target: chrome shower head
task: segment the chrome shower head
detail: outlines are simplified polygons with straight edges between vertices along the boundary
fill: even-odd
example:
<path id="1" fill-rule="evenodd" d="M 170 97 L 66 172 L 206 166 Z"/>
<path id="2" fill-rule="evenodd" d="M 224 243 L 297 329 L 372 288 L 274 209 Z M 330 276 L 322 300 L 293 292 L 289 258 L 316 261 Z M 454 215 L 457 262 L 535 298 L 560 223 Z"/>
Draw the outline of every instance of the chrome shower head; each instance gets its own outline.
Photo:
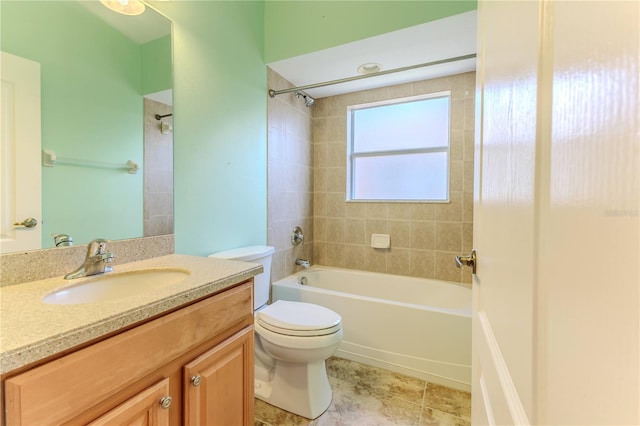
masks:
<path id="1" fill-rule="evenodd" d="M 297 93 L 296 91 L 296 97 L 298 98 L 302 97 L 305 101 L 305 105 L 306 107 L 310 107 L 314 105 L 315 99 L 310 96 L 298 91 Z"/>

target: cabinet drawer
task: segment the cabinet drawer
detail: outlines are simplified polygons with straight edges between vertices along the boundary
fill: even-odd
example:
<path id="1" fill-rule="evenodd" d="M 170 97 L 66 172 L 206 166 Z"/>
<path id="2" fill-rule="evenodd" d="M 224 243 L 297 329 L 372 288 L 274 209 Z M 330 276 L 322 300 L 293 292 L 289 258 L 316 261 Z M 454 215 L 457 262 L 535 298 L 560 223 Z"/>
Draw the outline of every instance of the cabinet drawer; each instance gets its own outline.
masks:
<path id="1" fill-rule="evenodd" d="M 246 283 L 95 344 L 6 380 L 5 385 L 5 408 L 7 425 L 59 424 L 72 419 L 91 407 L 103 401 L 184 353 L 230 329 L 239 329 L 253 322 L 252 284 Z"/>

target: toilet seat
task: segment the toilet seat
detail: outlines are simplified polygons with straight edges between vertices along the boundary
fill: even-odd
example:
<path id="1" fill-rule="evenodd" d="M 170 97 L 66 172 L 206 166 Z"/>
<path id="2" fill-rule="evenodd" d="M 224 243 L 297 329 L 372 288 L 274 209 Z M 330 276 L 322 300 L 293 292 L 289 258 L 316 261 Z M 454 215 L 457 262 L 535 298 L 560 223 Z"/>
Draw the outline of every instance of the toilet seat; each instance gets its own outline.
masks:
<path id="1" fill-rule="evenodd" d="M 338 332 L 341 328 L 341 316 L 334 311 L 318 305 L 301 302 L 296 302 L 279 300 L 257 312 L 256 319 L 257 323 L 262 327 L 272 332 L 284 335 L 305 337 L 329 335 Z"/>

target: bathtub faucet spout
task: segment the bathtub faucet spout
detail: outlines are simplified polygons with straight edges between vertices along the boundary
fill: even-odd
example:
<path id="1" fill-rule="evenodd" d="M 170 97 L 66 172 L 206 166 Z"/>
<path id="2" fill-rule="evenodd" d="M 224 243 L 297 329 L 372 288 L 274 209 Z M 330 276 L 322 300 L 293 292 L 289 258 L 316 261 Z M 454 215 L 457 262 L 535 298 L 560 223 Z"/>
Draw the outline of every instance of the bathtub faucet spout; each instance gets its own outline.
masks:
<path id="1" fill-rule="evenodd" d="M 298 258 L 295 259 L 295 264 L 303 267 L 307 270 L 310 266 L 310 264 L 309 260 Z"/>

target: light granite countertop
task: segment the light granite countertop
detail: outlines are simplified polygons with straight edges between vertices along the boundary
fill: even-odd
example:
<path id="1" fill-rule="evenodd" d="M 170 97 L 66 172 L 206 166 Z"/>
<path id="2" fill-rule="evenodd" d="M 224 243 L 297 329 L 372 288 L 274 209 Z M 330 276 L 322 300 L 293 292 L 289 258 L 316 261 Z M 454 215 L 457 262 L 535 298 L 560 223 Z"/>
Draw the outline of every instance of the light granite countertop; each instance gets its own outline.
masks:
<path id="1" fill-rule="evenodd" d="M 188 270 L 190 274 L 182 281 L 153 291 L 115 300 L 71 305 L 48 304 L 42 301 L 43 297 L 61 288 L 78 285 L 98 276 L 68 280 L 58 277 L 8 286 L 0 288 L 0 374 L 6 373 L 141 321 L 227 288 L 263 272 L 262 266 L 258 264 L 219 259 L 172 254 L 150 259 L 118 265 L 107 275 L 139 270 L 163 268 L 179 268 Z"/>

